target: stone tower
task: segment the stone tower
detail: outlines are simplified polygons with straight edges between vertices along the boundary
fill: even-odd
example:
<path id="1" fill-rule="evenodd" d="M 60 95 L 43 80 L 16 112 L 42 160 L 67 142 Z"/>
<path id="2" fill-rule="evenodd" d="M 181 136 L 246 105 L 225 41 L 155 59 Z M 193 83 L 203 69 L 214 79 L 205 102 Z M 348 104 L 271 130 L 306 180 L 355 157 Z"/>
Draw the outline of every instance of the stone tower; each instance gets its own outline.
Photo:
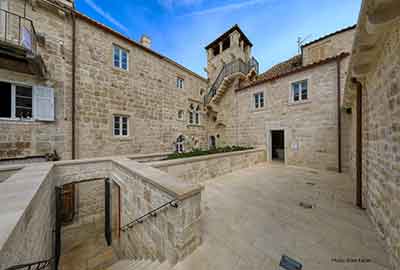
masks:
<path id="1" fill-rule="evenodd" d="M 241 59 L 244 63 L 248 63 L 251 58 L 251 49 L 253 45 L 246 36 L 241 30 L 238 25 L 234 25 L 234 26 L 204 48 L 207 50 L 207 64 L 206 71 L 211 84 L 213 83 L 219 74 L 224 64 L 228 64 L 237 59 Z"/>

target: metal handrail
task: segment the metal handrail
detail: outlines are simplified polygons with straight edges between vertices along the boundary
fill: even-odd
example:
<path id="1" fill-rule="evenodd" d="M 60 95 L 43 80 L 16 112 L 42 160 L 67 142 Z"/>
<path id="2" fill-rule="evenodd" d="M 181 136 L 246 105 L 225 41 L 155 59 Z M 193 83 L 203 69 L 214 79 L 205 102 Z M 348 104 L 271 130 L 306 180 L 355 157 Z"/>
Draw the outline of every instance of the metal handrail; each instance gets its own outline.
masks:
<path id="1" fill-rule="evenodd" d="M 7 270 L 17 270 L 21 269 L 32 270 L 40 270 L 45 269 L 52 266 L 53 261 L 55 261 L 56 257 L 53 257 L 47 260 L 39 261 L 31 263 L 24 264 L 12 266 L 8 268 L 4 269 Z"/>
<path id="2" fill-rule="evenodd" d="M 128 223 L 120 228 L 120 230 L 125 232 L 127 230 L 131 228 L 136 224 L 139 223 L 143 223 L 144 219 L 149 216 L 151 216 L 156 217 L 158 211 L 168 206 L 171 206 L 175 208 L 178 208 L 178 200 L 176 199 L 174 199 L 154 209 L 138 218 Z"/>
<path id="3" fill-rule="evenodd" d="M 0 41 L 11 43 L 20 47 L 22 47 L 29 51 L 30 53 L 35 54 L 37 53 L 37 45 L 38 43 L 37 34 L 32 20 L 24 16 L 19 15 L 13 12 L 0 8 Z"/>
<path id="4" fill-rule="evenodd" d="M 207 95 L 204 96 L 204 104 L 207 105 L 216 94 L 218 89 L 226 77 L 235 73 L 240 72 L 244 74 L 246 74 L 250 72 L 252 68 L 255 68 L 257 74 L 258 74 L 259 66 L 258 61 L 253 57 L 252 57 L 249 62 L 245 63 L 242 59 L 237 59 L 227 64 L 224 64 L 220 72 L 214 82 L 211 86 L 209 91 Z"/>

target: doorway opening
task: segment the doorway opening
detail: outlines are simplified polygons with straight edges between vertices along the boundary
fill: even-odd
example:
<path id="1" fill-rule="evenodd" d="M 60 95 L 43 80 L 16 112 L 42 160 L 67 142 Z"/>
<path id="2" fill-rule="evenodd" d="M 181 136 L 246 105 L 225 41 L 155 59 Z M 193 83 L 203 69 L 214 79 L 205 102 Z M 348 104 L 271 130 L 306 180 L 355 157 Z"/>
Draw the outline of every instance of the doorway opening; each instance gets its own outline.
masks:
<path id="1" fill-rule="evenodd" d="M 209 142 L 209 149 L 216 149 L 216 137 L 212 135 L 211 137 L 210 135 Z"/>
<path id="2" fill-rule="evenodd" d="M 285 162 L 285 153 L 284 130 L 274 130 L 272 131 L 271 132 L 271 159 L 275 161 Z"/>

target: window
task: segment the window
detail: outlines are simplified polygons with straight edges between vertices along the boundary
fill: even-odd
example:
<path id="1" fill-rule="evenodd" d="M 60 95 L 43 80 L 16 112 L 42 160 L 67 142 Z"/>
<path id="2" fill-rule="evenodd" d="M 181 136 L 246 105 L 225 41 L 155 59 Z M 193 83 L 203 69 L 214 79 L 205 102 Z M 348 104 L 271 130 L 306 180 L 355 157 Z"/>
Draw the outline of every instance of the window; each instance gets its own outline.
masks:
<path id="1" fill-rule="evenodd" d="M 292 83 L 292 90 L 291 97 L 293 102 L 295 102 L 304 101 L 308 99 L 308 83 L 307 79 L 302 81 Z"/>
<path id="2" fill-rule="evenodd" d="M 179 89 L 183 89 L 184 87 L 184 79 L 177 77 L 176 83 L 176 87 Z"/>
<path id="3" fill-rule="evenodd" d="M 189 124 L 194 125 L 200 125 L 200 106 L 195 107 L 192 103 L 190 106 L 189 113 Z"/>
<path id="4" fill-rule="evenodd" d="M 52 88 L 41 86 L 35 86 L 35 87 L 4 82 L 0 82 L 0 118 L 14 120 L 32 120 L 34 119 L 44 121 L 54 121 L 54 92 Z"/>
<path id="5" fill-rule="evenodd" d="M 33 92 L 32 87 L 22 86 L 12 84 L 3 82 L 0 82 L 0 118 L 21 119 L 33 119 Z"/>
<path id="6" fill-rule="evenodd" d="M 183 153 L 185 149 L 184 150 L 185 137 L 182 135 L 180 135 L 177 139 L 175 145 L 175 149 L 177 153 Z"/>
<path id="7" fill-rule="evenodd" d="M 184 118 L 184 111 L 183 110 L 179 110 L 178 113 L 178 120 L 183 120 Z"/>
<path id="8" fill-rule="evenodd" d="M 113 132 L 114 136 L 120 136 L 125 137 L 129 136 L 129 125 L 128 116 L 114 116 L 113 128 Z"/>
<path id="9" fill-rule="evenodd" d="M 128 63 L 129 59 L 128 55 L 128 51 L 117 46 L 114 46 L 113 53 L 114 63 L 114 67 L 126 70 L 128 70 Z"/>
<path id="10" fill-rule="evenodd" d="M 259 109 L 264 107 L 264 94 L 265 93 L 262 92 L 254 94 L 254 107 L 255 109 Z"/>

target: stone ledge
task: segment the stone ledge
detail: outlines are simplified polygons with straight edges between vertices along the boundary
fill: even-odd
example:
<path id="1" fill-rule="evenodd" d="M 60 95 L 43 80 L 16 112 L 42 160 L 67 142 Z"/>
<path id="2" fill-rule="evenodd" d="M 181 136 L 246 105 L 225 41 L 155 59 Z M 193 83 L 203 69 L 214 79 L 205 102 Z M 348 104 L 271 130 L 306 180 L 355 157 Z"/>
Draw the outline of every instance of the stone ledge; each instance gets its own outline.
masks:
<path id="1" fill-rule="evenodd" d="M 131 173 L 138 174 L 141 178 L 154 186 L 179 200 L 183 200 L 196 194 L 200 193 L 204 189 L 201 186 L 184 183 L 180 181 L 175 177 L 170 175 L 155 168 L 150 167 L 148 164 L 143 164 L 131 160 L 123 159 L 118 160 L 116 159 L 112 160 L 114 164 L 123 168 L 127 170 Z"/>
<path id="2" fill-rule="evenodd" d="M 255 148 L 257 149 L 252 149 L 248 150 L 231 152 L 226 153 L 214 154 L 207 155 L 195 157 L 177 159 L 162 161 L 153 162 L 145 163 L 148 165 L 155 168 L 167 167 L 173 165 L 177 165 L 195 162 L 206 160 L 214 159 L 218 158 L 245 154 L 259 152 L 265 152 L 265 148 Z"/>

